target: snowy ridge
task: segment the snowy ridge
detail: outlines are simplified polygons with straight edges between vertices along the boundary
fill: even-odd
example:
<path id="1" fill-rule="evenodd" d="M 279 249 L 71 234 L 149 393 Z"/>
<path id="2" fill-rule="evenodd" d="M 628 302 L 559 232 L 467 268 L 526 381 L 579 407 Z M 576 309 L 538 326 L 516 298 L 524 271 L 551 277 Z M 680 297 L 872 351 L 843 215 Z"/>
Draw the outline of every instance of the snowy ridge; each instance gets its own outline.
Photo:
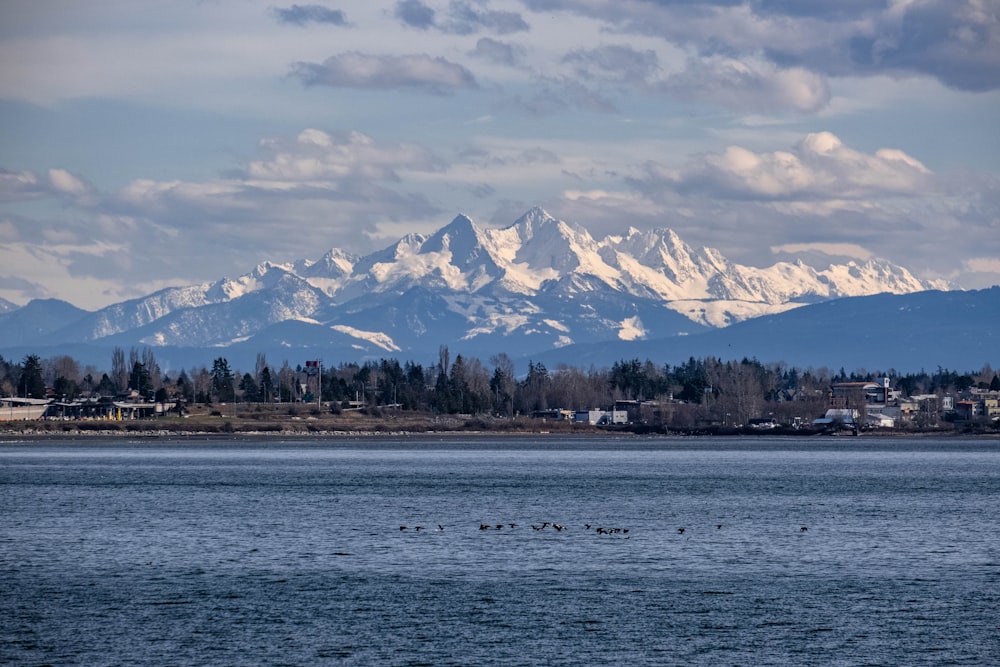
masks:
<path id="1" fill-rule="evenodd" d="M 886 293 L 903 294 L 950 287 L 945 284 L 920 281 L 904 268 L 880 259 L 814 268 L 798 260 L 761 268 L 734 264 L 715 249 L 690 247 L 672 229 L 635 230 L 597 240 L 579 225 L 557 219 L 536 207 L 503 229 L 482 228 L 462 214 L 431 235 L 411 234 L 378 252 L 360 258 L 335 248 L 316 260 L 304 259 L 286 264 L 263 262 L 242 276 L 191 286 L 171 288 L 89 313 L 47 336 L 54 343 L 98 341 L 166 346 L 225 346 L 254 344 L 255 338 L 296 346 L 290 335 L 308 338 L 312 346 L 345 344 L 374 353 L 402 352 L 459 341 L 487 349 L 553 349 L 580 342 L 631 341 L 690 334 L 831 299 Z M 22 309 L 15 308 L 4 315 L 9 321 Z"/>

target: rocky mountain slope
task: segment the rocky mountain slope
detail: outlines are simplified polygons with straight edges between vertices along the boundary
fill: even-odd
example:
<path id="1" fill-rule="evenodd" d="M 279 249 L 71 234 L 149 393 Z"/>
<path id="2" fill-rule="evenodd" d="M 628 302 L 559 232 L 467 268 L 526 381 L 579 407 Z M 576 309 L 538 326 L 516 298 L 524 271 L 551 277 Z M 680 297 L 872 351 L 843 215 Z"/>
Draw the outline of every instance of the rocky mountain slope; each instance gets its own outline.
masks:
<path id="1" fill-rule="evenodd" d="M 447 344 L 479 352 L 541 352 L 576 344 L 656 339 L 697 333 L 831 299 L 884 293 L 904 294 L 949 287 L 916 279 L 907 269 L 879 259 L 815 268 L 798 261 L 761 268 L 738 265 L 711 248 L 692 248 L 669 229 L 641 231 L 632 228 L 597 241 L 581 226 L 554 218 L 540 209 L 532 209 L 506 229 L 485 229 L 462 215 L 429 236 L 411 234 L 382 250 L 360 258 L 335 248 L 317 260 L 280 264 L 264 262 L 245 275 L 197 285 L 170 288 L 88 313 L 61 302 L 37 302 L 0 314 L 3 347 L 145 345 L 162 348 L 241 348 L 322 350 L 353 357 L 414 356 Z"/>

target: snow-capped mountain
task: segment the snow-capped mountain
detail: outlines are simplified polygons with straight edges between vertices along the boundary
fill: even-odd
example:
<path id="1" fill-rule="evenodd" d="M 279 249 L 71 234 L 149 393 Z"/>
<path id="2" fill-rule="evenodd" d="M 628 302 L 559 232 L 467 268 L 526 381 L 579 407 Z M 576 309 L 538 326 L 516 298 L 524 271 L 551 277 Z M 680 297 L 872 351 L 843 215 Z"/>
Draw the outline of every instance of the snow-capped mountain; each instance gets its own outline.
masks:
<path id="1" fill-rule="evenodd" d="M 598 240 L 579 225 L 553 218 L 541 209 L 532 209 L 505 229 L 483 228 L 462 214 L 430 236 L 411 234 L 382 250 L 360 258 L 335 248 L 317 260 L 285 264 L 263 263 L 241 277 L 164 290 L 90 313 L 79 311 L 46 319 L 42 329 L 16 325 L 29 306 L 2 314 L 0 322 L 6 345 L 37 344 L 139 345 L 181 347 L 325 348 L 353 356 L 413 355 L 446 344 L 477 352 L 541 352 L 580 343 L 655 339 L 691 334 L 829 299 L 889 292 L 899 294 L 949 288 L 945 284 L 920 281 L 904 268 L 878 259 L 817 269 L 798 261 L 759 268 L 734 264 L 715 249 L 690 247 L 672 230 L 628 231 Z"/>

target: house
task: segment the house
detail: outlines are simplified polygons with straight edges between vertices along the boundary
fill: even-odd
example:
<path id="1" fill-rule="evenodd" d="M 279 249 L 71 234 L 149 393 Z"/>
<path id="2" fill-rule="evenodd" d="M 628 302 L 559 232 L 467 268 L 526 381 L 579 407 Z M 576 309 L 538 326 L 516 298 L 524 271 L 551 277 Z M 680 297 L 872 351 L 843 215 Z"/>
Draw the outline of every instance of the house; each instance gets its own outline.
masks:
<path id="1" fill-rule="evenodd" d="M 628 423 L 628 412 L 621 410 L 584 410 L 575 412 L 575 421 L 578 423 L 587 423 L 591 425 L 600 425 L 623 424 Z"/>
<path id="2" fill-rule="evenodd" d="M 972 421 L 982 418 L 993 420 L 1000 419 L 1000 398 L 989 396 L 974 396 L 970 398 L 956 401 L 954 405 L 954 411 L 959 419 L 965 421 Z"/>
<path id="3" fill-rule="evenodd" d="M 889 380 L 885 378 L 882 384 L 871 382 L 843 382 L 830 384 L 830 407 L 836 409 L 843 409 L 853 407 L 865 403 L 883 403 L 887 401 L 889 390 L 888 384 Z"/>
<path id="4" fill-rule="evenodd" d="M 856 410 L 845 408 L 831 408 L 826 411 L 823 417 L 813 420 L 813 425 L 818 426 L 828 426 L 836 424 L 840 424 L 846 427 L 853 427 L 856 423 L 860 413 Z"/>
<path id="5" fill-rule="evenodd" d="M 562 421 L 573 420 L 575 412 L 563 409 L 546 409 L 544 410 L 536 410 L 531 413 L 531 417 L 555 421 Z"/>
<path id="6" fill-rule="evenodd" d="M 959 419 L 965 421 L 971 421 L 982 415 L 981 406 L 978 401 L 970 400 L 960 400 L 955 402 L 955 412 Z"/>
<path id="7" fill-rule="evenodd" d="M 895 428 L 895 419 L 892 417 L 881 412 L 869 412 L 866 417 L 866 423 L 868 428 Z"/>

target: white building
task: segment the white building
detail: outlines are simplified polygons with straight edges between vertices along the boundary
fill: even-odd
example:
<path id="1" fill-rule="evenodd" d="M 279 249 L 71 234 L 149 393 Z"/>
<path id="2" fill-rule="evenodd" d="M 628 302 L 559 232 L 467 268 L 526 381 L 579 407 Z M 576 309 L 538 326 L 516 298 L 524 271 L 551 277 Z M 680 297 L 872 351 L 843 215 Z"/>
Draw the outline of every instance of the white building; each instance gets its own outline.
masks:
<path id="1" fill-rule="evenodd" d="M 583 411 L 576 411 L 574 420 L 578 423 L 588 423 L 592 425 L 628 424 L 628 413 L 624 410 L 585 410 Z"/>

